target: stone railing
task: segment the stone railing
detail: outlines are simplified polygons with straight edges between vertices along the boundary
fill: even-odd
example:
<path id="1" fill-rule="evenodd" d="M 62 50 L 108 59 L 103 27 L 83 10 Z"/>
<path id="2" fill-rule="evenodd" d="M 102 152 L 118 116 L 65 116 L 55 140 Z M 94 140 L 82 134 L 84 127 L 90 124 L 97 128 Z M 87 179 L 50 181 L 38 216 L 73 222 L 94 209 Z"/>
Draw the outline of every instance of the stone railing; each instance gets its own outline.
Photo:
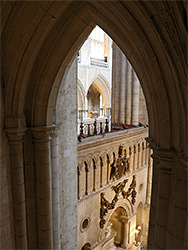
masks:
<path id="1" fill-rule="evenodd" d="M 148 164 L 150 152 L 148 145 L 145 139 L 148 135 L 148 128 L 141 127 L 137 127 L 132 129 L 124 130 L 112 133 L 105 134 L 87 138 L 82 142 L 78 144 L 78 199 L 82 199 L 82 198 L 91 194 L 112 183 L 114 178 L 112 178 L 111 173 L 112 168 L 113 164 L 119 157 L 119 153 L 120 145 L 122 146 L 122 157 L 127 158 L 128 169 L 124 175 L 132 174 L 138 169 Z"/>
<path id="2" fill-rule="evenodd" d="M 80 120 L 78 120 L 78 135 L 86 137 L 90 137 L 89 136 L 102 134 L 110 132 L 111 130 L 110 120 L 106 117 L 100 117 L 98 118 L 91 118 Z"/>
<path id="3" fill-rule="evenodd" d="M 109 63 L 103 60 L 102 60 L 91 58 L 90 60 L 90 64 L 94 66 L 101 67 L 109 68 L 107 67 L 109 67 Z"/>

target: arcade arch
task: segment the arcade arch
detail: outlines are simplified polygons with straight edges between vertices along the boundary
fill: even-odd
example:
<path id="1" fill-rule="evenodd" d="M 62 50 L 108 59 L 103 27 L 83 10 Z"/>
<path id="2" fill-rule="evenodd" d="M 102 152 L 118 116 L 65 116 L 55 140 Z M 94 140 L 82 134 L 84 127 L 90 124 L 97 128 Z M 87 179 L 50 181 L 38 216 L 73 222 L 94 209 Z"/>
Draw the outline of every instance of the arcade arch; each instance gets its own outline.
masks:
<path id="1" fill-rule="evenodd" d="M 18 2 L 9 4 L 3 2 L 2 7 L 5 11 L 2 22 L 2 72 L 5 83 L 3 87 L 5 106 L 3 112 L 5 116 L 5 125 L 9 140 L 19 139 L 20 161 L 13 154 L 16 149 L 13 145 L 10 153 L 13 166 L 20 166 L 23 186 L 18 190 L 13 188 L 13 195 L 14 199 L 19 199 L 25 191 L 24 172 L 23 144 L 20 138 L 25 133 L 26 127 L 32 127 L 36 142 L 34 146 L 35 154 L 35 167 L 41 165 L 36 163 L 37 153 L 46 149 L 46 159 L 51 154 L 49 142 L 50 127 L 53 122 L 53 111 L 58 90 L 63 76 L 72 58 L 83 41 L 97 23 L 112 37 L 126 55 L 133 66 L 139 78 L 144 91 L 149 115 L 150 132 L 148 141 L 154 150 L 154 181 L 152 193 L 152 202 L 149 242 L 149 248 L 169 248 L 173 246 L 180 249 L 185 247 L 185 225 L 180 222 L 186 219 L 186 204 L 187 191 L 185 182 L 186 178 L 187 136 L 187 123 L 186 116 L 187 112 L 186 75 L 186 27 L 183 14 L 185 10 L 184 3 L 170 2 L 108 2 L 57 2 L 48 2 L 42 2 L 42 8 L 38 2 Z M 44 202 L 49 209 L 48 224 L 48 242 L 42 241 L 41 231 L 37 233 L 39 240 L 40 248 L 52 248 L 52 229 L 51 220 L 52 216 L 51 205 L 49 173 L 51 169 L 51 162 L 45 162 L 44 173 L 43 177 L 46 177 L 48 198 Z M 21 242 L 16 242 L 16 248 L 27 248 L 26 215 L 22 212 L 20 219 L 24 231 Z M 164 215 L 165 215 L 162 228 L 160 222 Z M 181 181 L 181 190 L 175 187 L 179 185 Z M 159 210 L 160 206 L 164 207 L 164 211 Z M 15 210 L 17 200 L 13 202 Z M 182 206 L 177 209 L 177 202 Z M 38 175 L 39 184 L 42 177 Z M 22 200 L 23 208 L 26 204 Z M 47 141 L 44 145 L 44 136 Z M 41 198 L 36 193 L 37 199 Z M 163 235 L 163 240 L 158 236 Z"/>

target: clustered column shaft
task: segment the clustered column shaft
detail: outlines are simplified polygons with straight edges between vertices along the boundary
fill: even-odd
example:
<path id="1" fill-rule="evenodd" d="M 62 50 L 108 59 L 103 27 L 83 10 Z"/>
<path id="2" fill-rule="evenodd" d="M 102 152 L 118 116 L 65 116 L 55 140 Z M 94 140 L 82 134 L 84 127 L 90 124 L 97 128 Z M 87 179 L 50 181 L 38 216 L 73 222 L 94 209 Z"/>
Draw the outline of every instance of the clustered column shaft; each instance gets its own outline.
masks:
<path id="1" fill-rule="evenodd" d="M 26 212 L 25 182 L 24 175 L 23 149 L 23 137 L 25 133 L 26 128 L 21 128 L 13 129 L 11 128 L 6 130 L 9 140 L 10 149 L 11 165 L 11 180 L 13 199 L 14 222 L 15 245 L 17 249 L 28 249 L 27 235 Z"/>
<path id="2" fill-rule="evenodd" d="M 36 127 L 32 129 L 34 138 L 34 160 L 35 164 L 36 182 L 37 206 L 37 218 L 38 240 L 38 249 L 53 249 L 52 224 L 52 202 L 51 179 L 51 151 L 50 144 L 51 138 L 50 134 L 52 133 L 53 127 Z"/>

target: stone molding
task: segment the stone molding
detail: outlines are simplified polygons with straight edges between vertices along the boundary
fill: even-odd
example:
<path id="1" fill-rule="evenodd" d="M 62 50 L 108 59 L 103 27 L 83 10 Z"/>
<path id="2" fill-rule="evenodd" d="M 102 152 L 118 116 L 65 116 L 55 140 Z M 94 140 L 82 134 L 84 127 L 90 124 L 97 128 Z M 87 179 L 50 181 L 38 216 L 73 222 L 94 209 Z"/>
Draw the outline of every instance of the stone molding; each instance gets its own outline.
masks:
<path id="1" fill-rule="evenodd" d="M 175 163 L 180 162 L 183 166 L 184 164 L 185 169 L 187 169 L 187 159 L 177 152 L 177 151 L 173 149 L 167 150 L 169 149 L 165 149 L 155 144 L 154 140 L 152 138 L 148 137 L 147 136 L 146 140 L 149 144 L 149 147 L 153 150 L 153 154 L 151 156 L 153 159 L 159 162 L 158 167 L 160 170 L 167 171 L 172 171 L 173 165 L 175 168 Z M 169 164 L 170 163 L 172 164 Z"/>
<path id="2" fill-rule="evenodd" d="M 83 142 L 78 145 L 78 152 L 87 149 L 92 148 L 105 144 L 110 143 L 112 148 L 112 143 L 117 143 L 117 141 L 121 141 L 125 140 L 125 134 L 126 136 L 126 140 L 128 145 L 130 142 L 131 146 L 133 141 L 129 142 L 129 139 L 133 140 L 133 138 L 134 136 L 139 137 L 137 136 L 142 135 L 143 137 L 143 132 L 148 133 L 148 128 L 133 128 L 135 129 L 125 130 L 120 132 L 108 133 L 102 136 L 95 136 L 96 140 L 95 140 L 92 138 L 91 140 L 87 140 Z M 139 143 L 139 139 L 137 139 L 136 142 Z"/>
<path id="3" fill-rule="evenodd" d="M 53 130 L 54 132 L 55 126 L 56 125 L 53 125 L 49 126 L 44 126 L 32 127 L 31 130 L 33 134 L 34 138 L 34 141 L 37 142 L 44 142 L 49 141 L 53 138 L 51 137 Z"/>
<path id="4" fill-rule="evenodd" d="M 9 144 L 17 144 L 23 142 L 23 136 L 24 136 L 27 129 L 26 127 L 22 128 L 6 128 L 5 131 L 7 135 L 9 140 Z"/>

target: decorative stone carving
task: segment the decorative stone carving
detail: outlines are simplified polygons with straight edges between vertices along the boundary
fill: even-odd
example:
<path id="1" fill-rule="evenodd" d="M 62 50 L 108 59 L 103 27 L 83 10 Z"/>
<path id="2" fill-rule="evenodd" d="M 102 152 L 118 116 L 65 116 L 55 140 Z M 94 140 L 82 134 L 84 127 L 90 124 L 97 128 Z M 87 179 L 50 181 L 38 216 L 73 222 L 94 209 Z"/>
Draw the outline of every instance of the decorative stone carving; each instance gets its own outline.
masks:
<path id="1" fill-rule="evenodd" d="M 119 155 L 117 159 L 115 158 L 112 164 L 111 163 L 111 168 L 110 179 L 117 180 L 127 173 L 129 169 L 129 165 L 128 160 L 123 154 L 123 147 L 121 146 L 119 147 L 119 151 L 118 153 Z"/>
<path id="2" fill-rule="evenodd" d="M 115 186 L 112 186 L 111 188 L 115 193 L 115 195 L 111 202 L 110 202 L 104 197 L 105 195 L 106 194 L 102 192 L 101 195 L 101 201 L 100 216 L 100 220 L 99 224 L 101 229 L 103 228 L 106 221 L 104 218 L 108 213 L 109 210 L 114 209 L 116 204 L 119 199 L 119 195 L 122 194 L 122 196 L 125 200 L 126 199 L 130 196 L 131 196 L 131 200 L 133 205 L 135 204 L 136 199 L 136 195 L 137 193 L 135 189 L 136 187 L 136 177 L 137 176 L 133 175 L 133 179 L 128 190 L 128 191 L 125 192 L 124 189 L 128 180 L 129 179 L 126 179 Z"/>

